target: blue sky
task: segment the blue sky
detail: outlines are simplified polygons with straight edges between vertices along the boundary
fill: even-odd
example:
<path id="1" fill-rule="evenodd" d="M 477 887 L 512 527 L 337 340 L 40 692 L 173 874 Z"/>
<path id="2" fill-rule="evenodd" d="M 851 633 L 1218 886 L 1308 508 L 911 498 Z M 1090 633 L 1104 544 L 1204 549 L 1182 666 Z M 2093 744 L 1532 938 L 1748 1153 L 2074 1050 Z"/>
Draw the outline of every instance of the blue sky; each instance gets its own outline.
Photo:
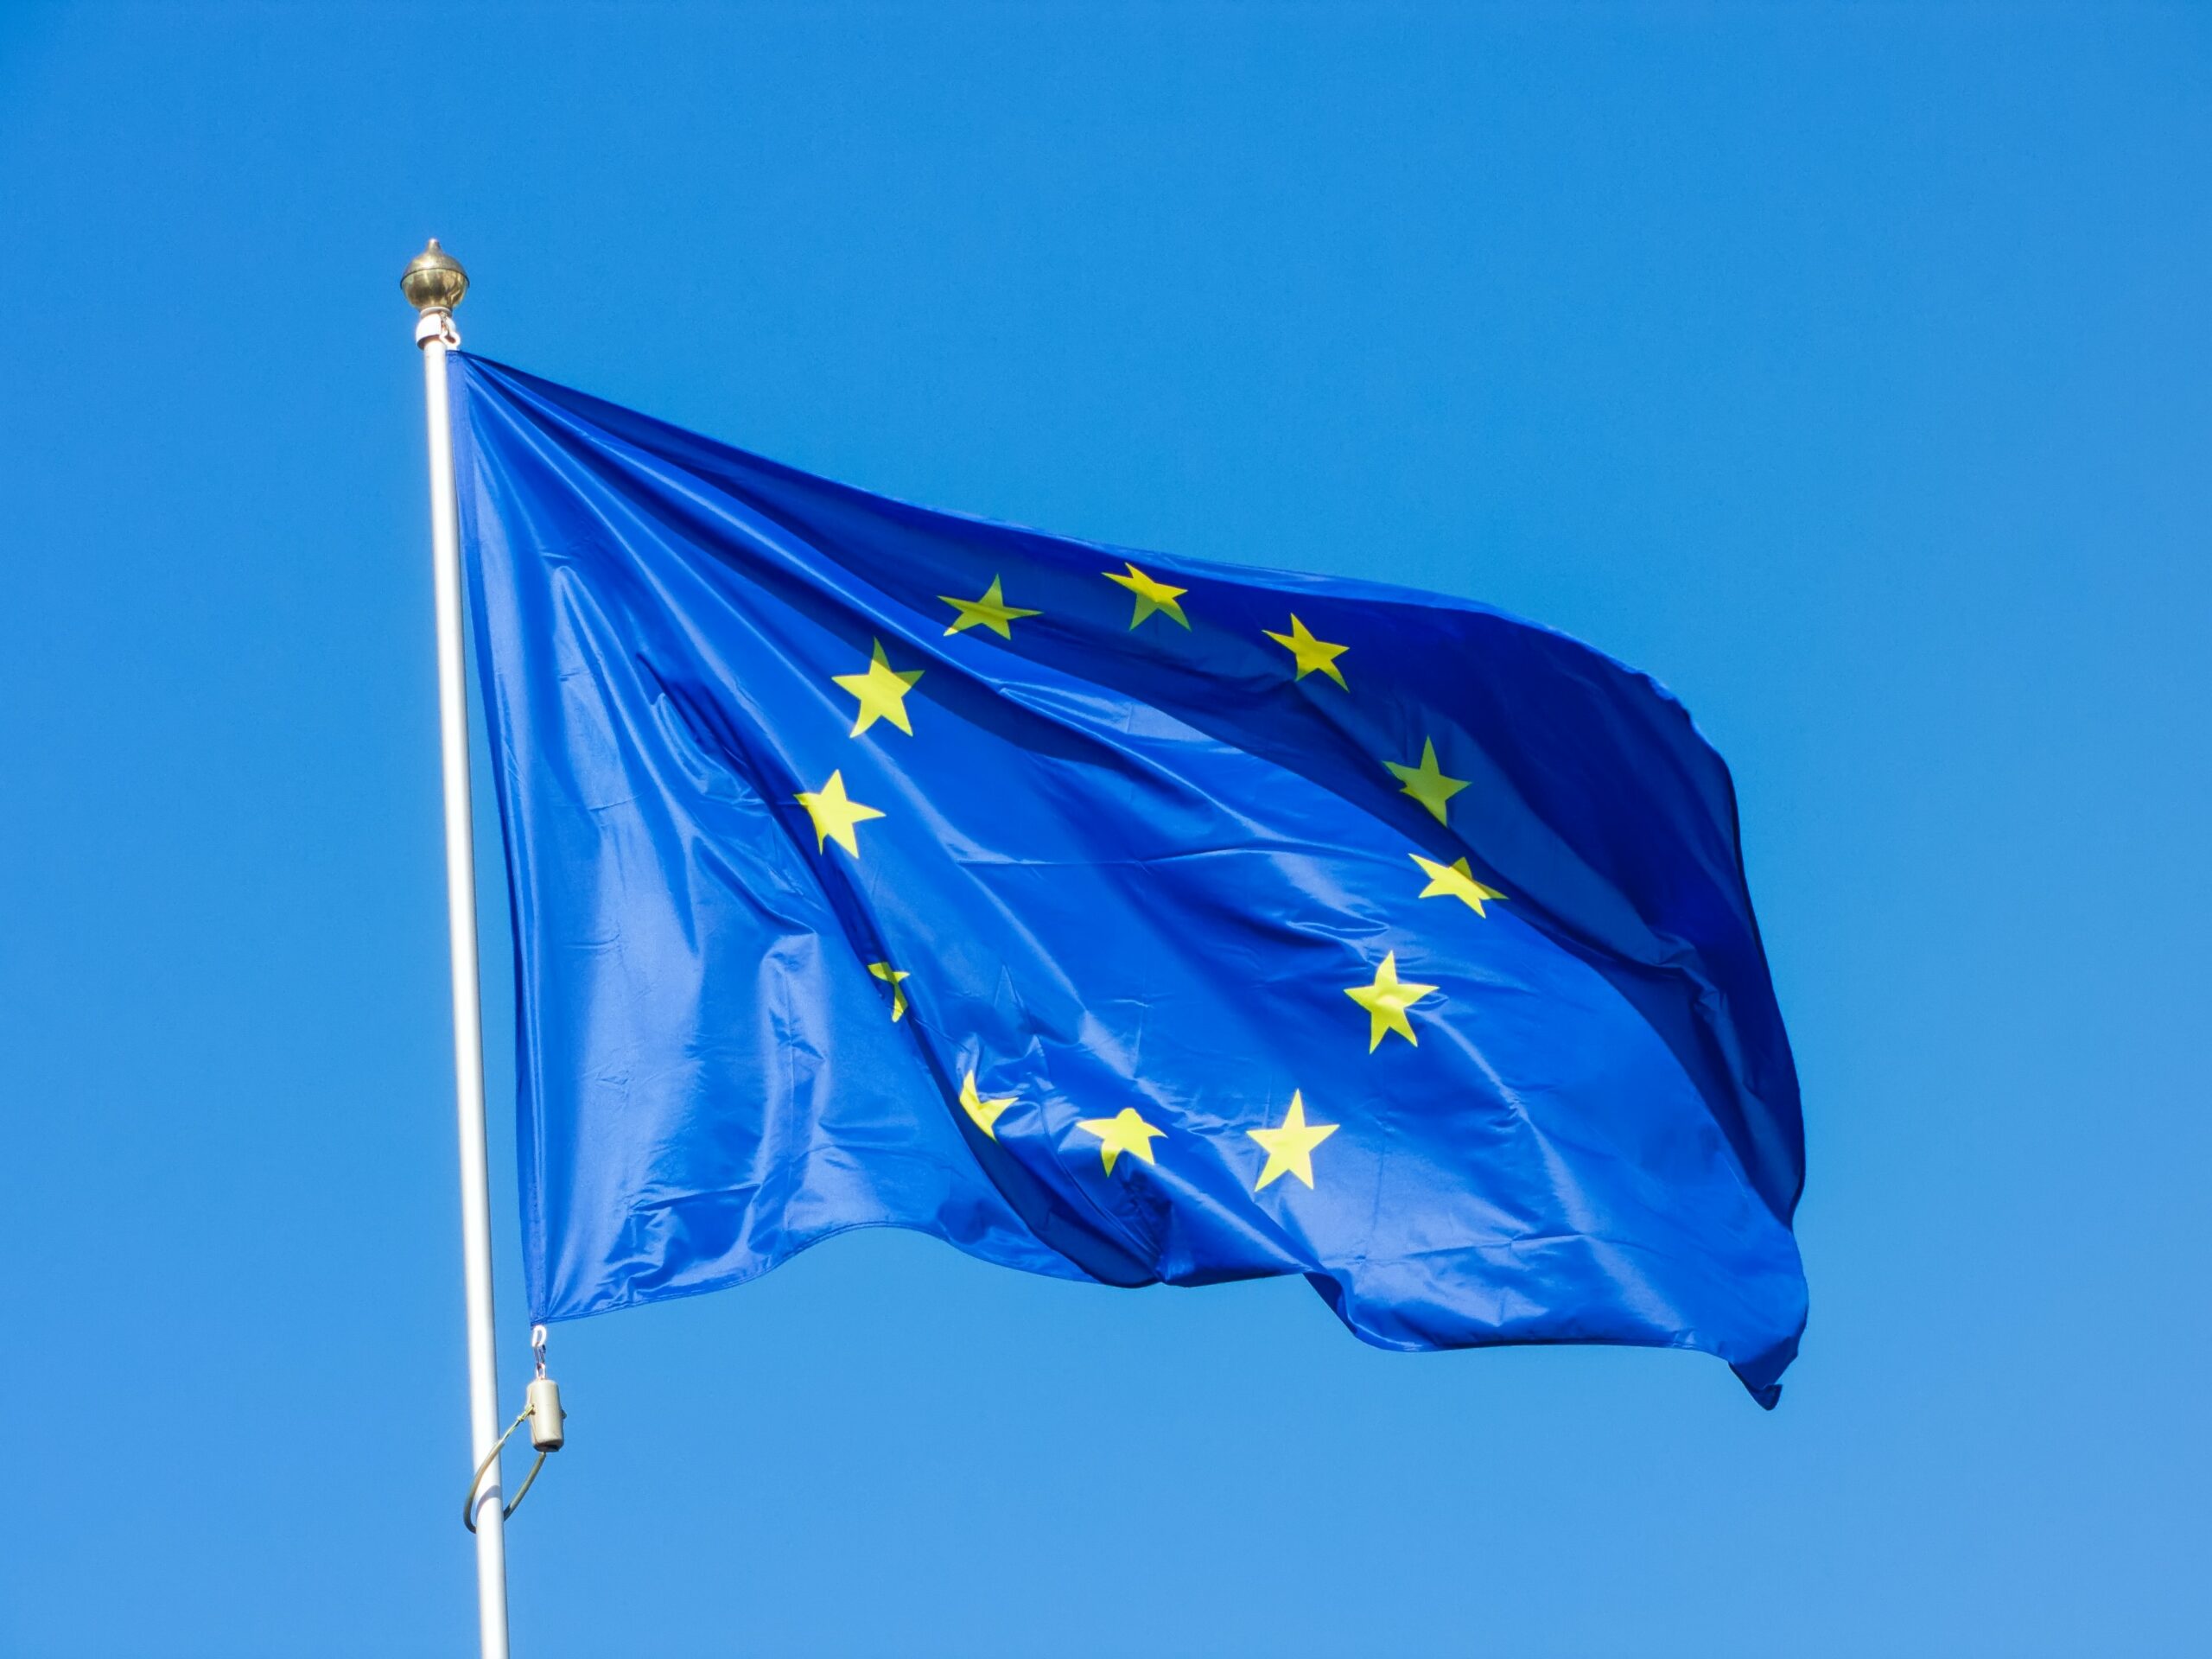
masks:
<path id="1" fill-rule="evenodd" d="M 1143 547 L 1390 579 L 1477 596 L 1583 636 L 1669 683 L 1734 766 L 1752 880 L 1806 1088 L 1812 1325 L 1779 1411 L 1759 1413 L 1719 1363 L 1687 1353 L 1555 1349 L 1407 1357 L 1363 1348 L 1300 1283 L 1123 1294 L 1029 1279 L 896 1234 L 848 1236 L 747 1288 L 560 1330 L 572 1439 L 512 1530 L 518 1652 L 783 1655 L 2180 1653 L 2205 1621 L 2207 1085 L 2211 332 L 2212 16 L 2184 7 L 308 8 L 15 7 L 0 16 L 0 198 L 8 203 L 11 326 L 0 332 L 0 1650 L 12 1655 L 463 1653 L 472 1637 L 462 1377 L 420 385 L 397 274 L 430 232 L 470 264 L 470 346 L 829 474 L 906 497 Z M 508 1392 L 523 1378 L 503 976 L 487 983 Z"/>

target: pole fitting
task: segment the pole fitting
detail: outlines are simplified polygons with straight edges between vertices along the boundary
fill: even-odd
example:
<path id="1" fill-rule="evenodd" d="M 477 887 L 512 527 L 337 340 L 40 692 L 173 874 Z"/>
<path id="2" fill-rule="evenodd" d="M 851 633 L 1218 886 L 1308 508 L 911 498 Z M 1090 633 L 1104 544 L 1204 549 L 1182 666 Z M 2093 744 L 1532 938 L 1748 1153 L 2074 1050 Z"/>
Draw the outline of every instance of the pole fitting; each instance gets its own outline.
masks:
<path id="1" fill-rule="evenodd" d="M 418 310 L 439 309 L 449 312 L 461 303 L 469 285 L 465 269 L 432 238 L 424 250 L 410 263 L 401 279 L 404 296 Z"/>
<path id="2" fill-rule="evenodd" d="M 460 342 L 452 321 L 452 311 L 464 300 L 469 282 L 464 268 L 432 238 L 424 251 L 410 262 L 401 279 L 404 296 L 419 314 L 415 339 L 419 346 L 435 339 L 451 347 Z"/>

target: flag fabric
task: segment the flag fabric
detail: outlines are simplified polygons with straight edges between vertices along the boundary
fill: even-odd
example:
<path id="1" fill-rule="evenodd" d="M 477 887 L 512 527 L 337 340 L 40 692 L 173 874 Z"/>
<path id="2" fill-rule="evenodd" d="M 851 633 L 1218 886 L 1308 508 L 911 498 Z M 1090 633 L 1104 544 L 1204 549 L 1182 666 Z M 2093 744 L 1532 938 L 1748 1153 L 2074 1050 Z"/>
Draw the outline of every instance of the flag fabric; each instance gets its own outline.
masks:
<path id="1" fill-rule="evenodd" d="M 518 1166 L 531 1317 L 552 1321 L 740 1283 L 837 1231 L 878 1224 L 922 1230 L 991 1262 L 1116 1286 L 1305 1274 L 1354 1333 L 1386 1349 L 1579 1342 L 1685 1347 L 1719 1354 L 1767 1405 L 1798 1345 L 1807 1294 L 1789 1223 L 1803 1178 L 1797 1083 L 1743 874 L 1729 773 L 1664 689 L 1577 641 L 1462 599 L 1103 546 L 918 507 L 813 477 L 477 357 L 457 356 L 453 380 L 462 537 L 513 913 L 518 1030 Z"/>

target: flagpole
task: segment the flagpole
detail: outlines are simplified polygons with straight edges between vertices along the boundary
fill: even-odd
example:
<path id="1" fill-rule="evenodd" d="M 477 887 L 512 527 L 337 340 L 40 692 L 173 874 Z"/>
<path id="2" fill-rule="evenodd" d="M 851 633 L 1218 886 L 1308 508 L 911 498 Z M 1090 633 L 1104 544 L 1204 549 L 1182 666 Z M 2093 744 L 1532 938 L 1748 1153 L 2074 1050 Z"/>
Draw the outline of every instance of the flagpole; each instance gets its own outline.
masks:
<path id="1" fill-rule="evenodd" d="M 448 378 L 448 353 L 460 342 L 451 315 L 468 287 L 466 272 L 433 238 L 403 276 L 403 291 L 419 313 L 414 336 L 423 362 L 428 421 L 449 953 L 455 1066 L 472 1461 L 491 1465 L 474 1498 L 480 1652 L 484 1659 L 508 1659 L 503 1479 L 496 1452 L 499 1438 L 486 1114 L 482 1056 L 461 571 Z"/>

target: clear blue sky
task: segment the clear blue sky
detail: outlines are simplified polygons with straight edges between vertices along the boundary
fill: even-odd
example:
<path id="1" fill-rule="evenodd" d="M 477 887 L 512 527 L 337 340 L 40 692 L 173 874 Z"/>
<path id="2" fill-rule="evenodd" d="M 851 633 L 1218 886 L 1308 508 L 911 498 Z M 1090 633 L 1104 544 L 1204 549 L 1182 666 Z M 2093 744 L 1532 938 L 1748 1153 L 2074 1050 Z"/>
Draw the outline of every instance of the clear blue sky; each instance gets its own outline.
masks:
<path id="1" fill-rule="evenodd" d="M 1388 578 L 1477 596 L 1586 637 L 1672 685 L 1735 766 L 1752 879 L 1804 1078 L 1812 1325 L 1779 1411 L 1761 1414 L 1718 1363 L 1686 1353 L 1554 1349 L 1408 1357 L 1363 1348 L 1300 1282 L 1127 1294 L 1029 1279 L 896 1234 L 842 1238 L 750 1287 L 559 1330 L 573 1437 L 512 1535 L 519 1654 L 2174 1654 L 2207 1620 L 2208 974 L 2212 472 L 2212 14 L 2183 7 L 952 8 L 35 7 L 0 16 L 0 175 L 11 315 L 0 334 L 0 1652 L 41 1655 L 461 1654 L 472 1636 L 463 1392 L 419 371 L 396 276 L 430 232 L 471 266 L 470 346 L 824 473 L 900 495 L 1143 547 Z M 508 1392 L 523 1380 L 503 976 L 488 984 Z"/>

